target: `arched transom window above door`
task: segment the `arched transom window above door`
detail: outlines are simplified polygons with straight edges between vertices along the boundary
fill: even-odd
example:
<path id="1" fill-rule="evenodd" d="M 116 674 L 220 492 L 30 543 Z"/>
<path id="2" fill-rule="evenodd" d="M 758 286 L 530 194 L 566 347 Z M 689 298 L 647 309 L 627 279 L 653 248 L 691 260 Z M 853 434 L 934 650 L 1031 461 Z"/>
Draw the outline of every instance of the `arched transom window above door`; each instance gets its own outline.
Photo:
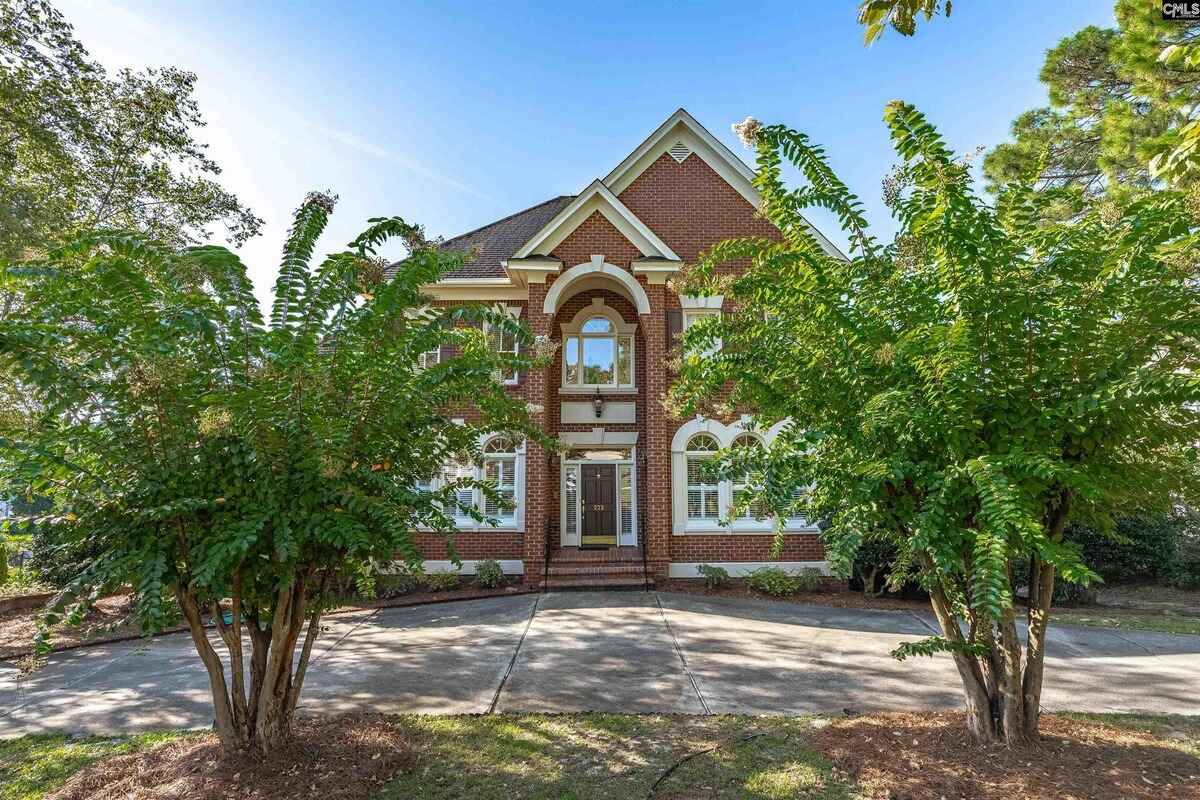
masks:
<path id="1" fill-rule="evenodd" d="M 626 323 L 615 309 L 605 304 L 603 298 L 595 297 L 568 323 L 562 323 L 563 346 L 562 351 L 562 392 L 589 392 L 597 390 L 633 390 L 635 386 L 634 348 L 636 323 Z"/>

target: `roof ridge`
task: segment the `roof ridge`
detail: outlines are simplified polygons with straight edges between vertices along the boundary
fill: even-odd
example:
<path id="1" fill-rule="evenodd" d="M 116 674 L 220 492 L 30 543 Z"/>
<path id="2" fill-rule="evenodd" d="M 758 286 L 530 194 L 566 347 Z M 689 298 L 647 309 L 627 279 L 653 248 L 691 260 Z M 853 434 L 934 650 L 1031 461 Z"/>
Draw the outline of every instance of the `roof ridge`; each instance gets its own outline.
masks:
<path id="1" fill-rule="evenodd" d="M 536 209 L 554 202 L 567 198 L 574 198 L 576 195 L 559 195 L 546 200 L 476 228 L 447 239 L 442 242 L 443 247 L 455 241 L 503 223 Z"/>

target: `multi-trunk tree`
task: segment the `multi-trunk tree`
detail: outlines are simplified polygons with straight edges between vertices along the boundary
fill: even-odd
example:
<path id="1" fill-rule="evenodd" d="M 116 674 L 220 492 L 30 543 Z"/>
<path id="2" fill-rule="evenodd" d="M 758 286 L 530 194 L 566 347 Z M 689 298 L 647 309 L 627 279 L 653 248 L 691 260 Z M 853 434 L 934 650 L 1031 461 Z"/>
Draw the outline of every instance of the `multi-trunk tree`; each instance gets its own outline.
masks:
<path id="1" fill-rule="evenodd" d="M 1116 514 L 1163 510 L 1196 489 L 1196 444 L 1200 439 L 1200 203 L 1197 196 L 1162 190 L 1136 201 L 1078 204 L 1069 224 L 1043 213 L 1057 198 L 1022 181 L 1000 187 L 993 205 L 974 194 L 968 166 L 955 158 L 929 123 L 911 106 L 897 101 L 884 114 L 901 165 L 884 189 L 901 231 L 888 245 L 873 239 L 858 202 L 804 135 L 779 124 L 765 127 L 751 119 L 735 128 L 757 148 L 761 213 L 781 230 L 782 240 L 737 239 L 718 244 L 682 279 L 681 292 L 724 295 L 727 314 L 689 327 L 680 378 L 671 393 L 682 414 L 706 413 L 724 385 L 731 384 L 730 403 L 751 409 L 762 426 L 791 421 L 754 464 L 730 452 L 718 468 L 734 473 L 751 469 L 756 501 L 769 503 L 785 519 L 803 505 L 827 514 L 826 546 L 830 562 L 846 574 L 863 539 L 896 547 L 893 581 L 915 578 L 928 590 L 942 635 L 900 647 L 898 657 L 948 652 L 962 679 L 970 731 L 978 740 L 1018 742 L 1037 735 L 1053 582 L 1095 580 L 1063 533 L 1070 519 L 1108 527 Z M 849 236 L 849 258 L 826 253 L 800 214 L 813 205 L 835 212 Z M 789 189 L 781 177 L 786 158 L 808 181 Z M 749 269 L 733 277 L 720 265 L 744 259 Z"/>
<path id="2" fill-rule="evenodd" d="M 332 209 L 332 198 L 315 193 L 298 210 L 284 252 L 269 320 L 263 320 L 241 261 L 222 246 L 173 249 L 132 234 L 99 233 L 52 252 L 43 260 L 10 267 L 3 279 L 17 283 L 27 302 L 0 323 L 0 361 L 36 392 L 42 412 L 19 436 L 0 439 L 6 483 L 54 500 L 52 519 L 69 545 L 97 555 L 57 599 L 44 623 L 79 616 L 98 594 L 131 585 L 141 628 L 149 634 L 182 615 L 209 676 L 217 731 L 226 750 L 267 753 L 287 737 L 319 626 L 335 586 L 370 580 L 372 565 L 397 559 L 420 566 L 414 531 L 422 528 L 451 536 L 456 512 L 484 519 L 477 509 L 457 506 L 459 491 L 470 486 L 494 504 L 504 502 L 489 484 L 459 478 L 429 492 L 418 488 L 450 462 L 477 458 L 484 434 L 538 435 L 525 406 L 508 395 L 495 377 L 533 364 L 527 330 L 498 308 L 433 306 L 420 289 L 463 259 L 426 242 L 418 228 L 398 218 L 377 219 L 349 248 L 312 266 L 312 251 Z M 406 241 L 410 253 L 390 281 L 374 251 L 387 237 Z M 488 344 L 481 325 L 517 338 L 524 354 L 496 353 Z M 473 407 L 471 422 L 455 421 L 454 408 Z M 424 354 L 439 349 L 452 356 L 431 365 Z"/>

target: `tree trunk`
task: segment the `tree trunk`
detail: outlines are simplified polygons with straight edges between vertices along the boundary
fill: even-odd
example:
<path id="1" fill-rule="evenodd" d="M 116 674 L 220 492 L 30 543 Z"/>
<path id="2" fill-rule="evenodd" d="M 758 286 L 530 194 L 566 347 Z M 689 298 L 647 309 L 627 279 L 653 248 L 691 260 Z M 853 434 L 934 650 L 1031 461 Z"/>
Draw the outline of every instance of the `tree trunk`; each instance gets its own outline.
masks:
<path id="1" fill-rule="evenodd" d="M 953 651 L 952 655 L 963 686 L 968 730 L 977 742 L 994 742 L 997 737 L 997 729 L 993 717 L 991 699 L 987 690 L 984 675 L 975 659 L 967 653 Z M 935 582 L 930 591 L 931 603 L 944 637 L 951 642 L 964 643 L 963 636 L 944 591 Z"/>
<path id="2" fill-rule="evenodd" d="M 218 603 L 211 604 L 214 622 L 231 657 L 232 691 L 226 680 L 224 665 L 209 641 L 195 596 L 183 587 L 176 592 L 198 653 L 209 675 L 214 707 L 214 726 L 226 754 L 251 752 L 261 757 L 276 749 L 290 737 L 292 720 L 319 627 L 320 602 L 310 604 L 308 597 L 308 575 L 302 575 L 277 592 L 269 628 L 262 627 L 259 609 L 247 610 L 247 625 L 241 623 L 242 602 L 240 580 L 234 584 L 234 616 L 230 624 L 224 623 Z M 247 635 L 250 644 L 249 677 L 245 675 L 243 632 Z M 308 628 L 298 661 L 293 663 L 299 636 L 308 622 Z M 327 580 L 326 576 L 320 586 L 323 594 Z"/>

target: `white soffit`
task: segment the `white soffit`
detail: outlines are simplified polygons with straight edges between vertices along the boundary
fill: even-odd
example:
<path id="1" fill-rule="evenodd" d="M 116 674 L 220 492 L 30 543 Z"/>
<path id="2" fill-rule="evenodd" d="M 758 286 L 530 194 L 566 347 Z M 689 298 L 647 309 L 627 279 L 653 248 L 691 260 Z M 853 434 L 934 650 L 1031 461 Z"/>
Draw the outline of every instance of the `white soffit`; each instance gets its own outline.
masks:
<path id="1" fill-rule="evenodd" d="M 550 253 L 593 213 L 598 211 L 645 256 L 660 257 L 678 261 L 678 255 L 626 207 L 607 186 L 597 180 L 592 183 L 522 246 L 509 260 L 524 259 L 535 253 Z"/>

